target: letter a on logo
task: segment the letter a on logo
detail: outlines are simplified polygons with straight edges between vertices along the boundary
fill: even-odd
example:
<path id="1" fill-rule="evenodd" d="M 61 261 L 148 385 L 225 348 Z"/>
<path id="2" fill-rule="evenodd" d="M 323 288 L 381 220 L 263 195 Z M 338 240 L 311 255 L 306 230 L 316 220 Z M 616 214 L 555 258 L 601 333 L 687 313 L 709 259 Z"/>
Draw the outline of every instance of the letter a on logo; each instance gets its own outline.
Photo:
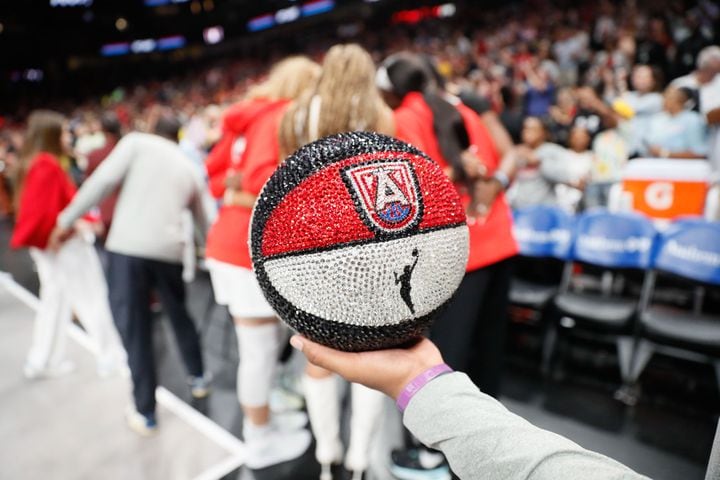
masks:
<path id="1" fill-rule="evenodd" d="M 361 215 L 371 228 L 385 232 L 399 232 L 416 223 L 420 210 L 419 190 L 413 169 L 408 162 L 395 160 L 352 167 L 343 171 L 349 191 L 356 200 Z"/>

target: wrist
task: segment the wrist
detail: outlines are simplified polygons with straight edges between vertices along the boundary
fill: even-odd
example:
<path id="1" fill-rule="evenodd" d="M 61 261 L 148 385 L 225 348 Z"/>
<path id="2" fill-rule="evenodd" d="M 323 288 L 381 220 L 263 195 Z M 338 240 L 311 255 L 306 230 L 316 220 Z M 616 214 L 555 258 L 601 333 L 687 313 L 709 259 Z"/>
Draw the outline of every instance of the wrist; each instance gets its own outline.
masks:
<path id="1" fill-rule="evenodd" d="M 500 191 L 507 189 L 510 183 L 510 178 L 505 172 L 501 170 L 497 170 L 490 179 L 498 183 L 500 187 Z"/>
<path id="2" fill-rule="evenodd" d="M 436 378 L 442 375 L 454 372 L 447 364 L 442 363 L 425 369 L 408 381 L 401 391 L 395 396 L 397 408 L 402 412 L 406 409 L 413 396 L 419 392 L 423 387 Z"/>

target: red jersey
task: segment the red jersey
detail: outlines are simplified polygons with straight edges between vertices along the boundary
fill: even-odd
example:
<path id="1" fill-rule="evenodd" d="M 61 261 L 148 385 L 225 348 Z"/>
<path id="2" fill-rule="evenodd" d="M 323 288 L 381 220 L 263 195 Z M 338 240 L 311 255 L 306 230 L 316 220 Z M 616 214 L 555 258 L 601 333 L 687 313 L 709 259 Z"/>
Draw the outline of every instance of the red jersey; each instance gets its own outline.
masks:
<path id="1" fill-rule="evenodd" d="M 242 174 L 242 190 L 256 196 L 277 167 L 280 159 L 279 128 L 289 100 L 272 101 L 263 99 L 255 99 L 240 103 L 230 108 L 223 121 L 224 133 L 222 138 L 211 152 L 206 162 L 212 194 L 217 198 L 222 197 L 225 189 L 224 183 L 226 175 L 231 168 Z M 252 209 L 241 206 L 222 206 L 216 221 L 208 233 L 205 257 L 247 268 L 252 267 L 248 245 L 250 221 Z M 232 158 L 232 146 L 239 137 L 245 138 L 245 149 L 237 163 Z"/>
<path id="2" fill-rule="evenodd" d="M 488 266 L 517 254 L 518 247 L 512 233 L 512 214 L 503 192 L 496 197 L 487 217 L 478 222 L 468 222 L 470 234 L 470 250 L 466 271 L 471 271 Z M 407 95 L 401 104 L 394 112 L 397 129 L 397 137 L 412 144 L 424 152 L 444 169 L 450 165 L 443 156 L 433 128 L 433 114 L 420 93 L 414 92 Z M 490 135 L 482 120 L 474 111 L 462 104 L 455 105 L 461 115 L 469 135 L 471 145 L 477 147 L 477 154 L 487 169 L 488 175 L 492 175 L 499 165 L 500 158 Z M 471 199 L 462 184 L 455 184 L 464 206 L 468 205 Z"/>
<path id="3" fill-rule="evenodd" d="M 25 179 L 10 245 L 12 248 L 33 247 L 45 249 L 50 235 L 55 226 L 58 215 L 70 202 L 75 194 L 76 188 L 60 165 L 58 159 L 52 154 L 45 152 L 40 152 L 32 160 Z"/>

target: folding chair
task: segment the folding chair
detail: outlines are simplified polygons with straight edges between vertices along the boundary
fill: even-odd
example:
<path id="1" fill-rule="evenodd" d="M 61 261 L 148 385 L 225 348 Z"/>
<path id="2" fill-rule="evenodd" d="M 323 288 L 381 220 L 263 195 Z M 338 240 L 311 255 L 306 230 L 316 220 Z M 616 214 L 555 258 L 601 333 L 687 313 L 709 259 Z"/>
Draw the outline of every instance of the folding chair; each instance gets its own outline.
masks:
<path id="1" fill-rule="evenodd" d="M 672 227 L 659 238 L 653 263 L 653 269 L 649 274 L 644 290 L 641 304 L 639 338 L 629 380 L 634 384 L 638 379 L 655 352 L 695 361 L 709 363 L 714 365 L 718 386 L 720 390 L 720 316 L 703 314 L 703 304 L 707 289 L 720 288 L 720 223 L 694 221 Z M 656 281 L 660 275 L 688 281 L 692 294 L 692 310 L 658 305 L 654 300 Z"/>
<path id="2" fill-rule="evenodd" d="M 641 297 L 623 296 L 623 284 L 626 276 L 635 274 L 643 278 L 650 265 L 652 246 L 657 232 L 650 220 L 639 214 L 627 212 L 610 213 L 604 210 L 595 210 L 584 213 L 577 219 L 574 238 L 569 260 L 566 264 L 560 292 L 553 300 L 554 319 L 549 330 L 543 360 L 545 371 L 549 372 L 556 345 L 556 335 L 565 332 L 579 333 L 591 338 L 612 342 L 617 345 L 621 374 L 624 383 L 629 377 L 632 358 L 637 314 Z M 587 289 L 575 271 L 579 263 L 583 268 L 599 270 L 600 275 L 592 290 Z"/>
<path id="3" fill-rule="evenodd" d="M 512 282 L 509 297 L 512 306 L 530 309 L 537 312 L 543 311 L 560 286 L 561 275 L 551 275 L 555 266 L 561 272 L 562 263 L 567 259 L 572 232 L 572 218 L 564 211 L 556 207 L 540 205 L 517 210 L 513 214 L 513 231 L 520 250 L 520 259 L 525 271 L 517 272 Z"/>

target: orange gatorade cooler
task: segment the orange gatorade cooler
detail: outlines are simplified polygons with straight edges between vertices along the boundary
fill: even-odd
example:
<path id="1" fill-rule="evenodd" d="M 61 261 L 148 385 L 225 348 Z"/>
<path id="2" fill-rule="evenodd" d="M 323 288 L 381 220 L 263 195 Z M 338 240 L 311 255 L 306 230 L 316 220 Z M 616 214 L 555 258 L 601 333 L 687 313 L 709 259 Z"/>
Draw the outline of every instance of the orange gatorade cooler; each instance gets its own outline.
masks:
<path id="1" fill-rule="evenodd" d="M 649 159 L 636 159 L 628 163 L 622 173 L 623 206 L 643 213 L 655 219 L 671 219 L 683 215 L 703 215 L 711 172 L 711 168 L 705 160 Z"/>

